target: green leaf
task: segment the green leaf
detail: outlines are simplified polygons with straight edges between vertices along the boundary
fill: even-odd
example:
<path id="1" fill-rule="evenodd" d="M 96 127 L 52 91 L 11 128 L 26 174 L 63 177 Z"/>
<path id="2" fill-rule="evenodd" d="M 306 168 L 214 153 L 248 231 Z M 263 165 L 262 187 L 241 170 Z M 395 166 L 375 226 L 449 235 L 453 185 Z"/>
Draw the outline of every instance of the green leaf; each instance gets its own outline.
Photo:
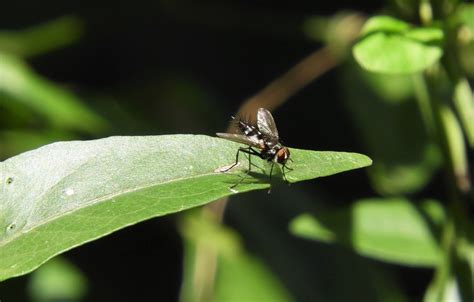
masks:
<path id="1" fill-rule="evenodd" d="M 229 187 L 240 181 L 245 174 L 247 163 L 246 159 L 231 173 L 218 172 L 234 162 L 238 144 L 221 139 L 197 135 L 168 135 L 170 136 L 114 137 L 99 140 L 56 143 L 11 158 L 0 164 L 0 260 L 0 280 L 27 273 L 55 255 L 84 243 L 98 238 L 124 227 L 146 219 L 180 211 L 208 203 L 219 198 L 241 192 L 270 187 L 268 176 L 262 174 L 257 168 L 232 191 Z M 339 152 L 320 152 L 291 149 L 293 162 L 288 164 L 295 170 L 287 172 L 288 181 L 295 182 L 325 176 L 370 165 L 372 160 L 362 154 Z M 263 167 L 268 167 L 267 162 L 255 158 L 252 162 Z M 278 180 L 277 173 L 272 179 Z"/>
<path id="2" fill-rule="evenodd" d="M 460 5 L 459 6 L 457 12 L 459 20 L 464 24 L 470 29 L 470 31 L 474 33 L 474 4 L 470 3 L 464 3 Z"/>
<path id="3" fill-rule="evenodd" d="M 0 31 L 0 51 L 5 52 L 24 57 L 37 56 L 68 45 L 78 40 L 83 30 L 83 24 L 79 19 L 69 16 L 64 16 L 48 22 L 25 29 L 16 31 Z"/>
<path id="4" fill-rule="evenodd" d="M 369 34 L 382 31 L 394 33 L 402 33 L 410 28 L 410 25 L 405 22 L 389 16 L 385 16 L 375 16 L 367 20 L 363 27 L 361 31 L 361 35 L 365 36 Z"/>
<path id="5" fill-rule="evenodd" d="M 438 28 L 434 27 L 427 27 L 423 28 L 414 28 L 408 31 L 404 34 L 406 38 L 409 38 L 415 40 L 419 42 L 432 43 L 437 43 L 439 44 L 443 39 L 444 35 L 442 30 Z"/>
<path id="6" fill-rule="evenodd" d="M 391 74 L 409 74 L 421 71 L 432 65 L 439 60 L 444 52 L 440 46 L 444 35 L 441 29 L 434 27 L 413 28 L 408 24 L 402 21 L 386 16 L 376 16 L 367 21 L 362 31 L 363 37 L 353 46 L 353 54 L 358 63 L 363 67 L 370 71 Z"/>
<path id="7" fill-rule="evenodd" d="M 47 262 L 44 266 L 43 266 L 32 274 L 28 287 L 30 295 L 32 301 L 79 301 L 84 298 L 88 288 L 87 279 L 76 267 L 65 259 L 57 257 Z"/>
<path id="8" fill-rule="evenodd" d="M 456 186 L 462 191 L 468 193 L 470 190 L 469 169 L 465 143 L 461 126 L 456 116 L 451 107 L 444 105 L 440 105 L 439 113 L 445 135 L 446 142 L 447 154 L 449 157 L 449 163 L 455 178 Z"/>
<path id="9" fill-rule="evenodd" d="M 220 301 L 224 302 L 229 301 L 277 301 L 281 302 L 286 301 L 293 301 L 290 295 L 281 283 L 263 263 L 257 258 L 249 254 L 243 254 L 238 257 L 233 258 L 223 257 L 219 258 L 218 275 L 216 282 L 216 301 Z"/>
<path id="10" fill-rule="evenodd" d="M 374 165 L 368 170 L 370 179 L 375 190 L 379 193 L 385 195 L 396 195 L 413 193 L 419 191 L 429 182 L 441 163 L 441 154 L 438 147 L 431 141 L 423 123 L 423 118 L 413 96 L 413 77 L 409 76 L 377 74 L 370 73 L 358 67 L 344 68 L 343 81 L 345 89 L 345 105 L 350 113 L 356 132 L 374 161 Z"/>
<path id="11" fill-rule="evenodd" d="M 102 118 L 98 116 L 87 107 L 76 97 L 64 89 L 38 75 L 33 71 L 21 60 L 14 56 L 0 52 L 0 93 L 9 96 L 6 101 L 15 101 L 24 105 L 45 117 L 52 125 L 62 128 L 77 130 L 93 133 L 103 130 L 106 126 L 105 122 Z"/>
<path id="12" fill-rule="evenodd" d="M 313 215 L 304 214 L 294 219 L 289 226 L 293 234 L 306 238 L 326 242 L 336 241 L 352 247 L 355 251 L 363 255 L 385 261 L 414 266 L 434 266 L 440 261 L 441 252 L 436 239 L 431 231 L 430 226 L 424 218 L 423 212 L 409 201 L 404 199 L 367 199 L 358 201 L 350 207 L 336 212 L 321 212 Z"/>
<path id="13" fill-rule="evenodd" d="M 467 78 L 463 78 L 458 80 L 455 86 L 453 98 L 456 109 L 459 115 L 460 120 L 470 146 L 474 149 L 474 99 L 473 92 Z"/>
<path id="14" fill-rule="evenodd" d="M 266 266 L 256 257 L 247 252 L 242 245 L 242 241 L 238 234 L 232 229 L 217 222 L 212 215 L 207 215 L 207 211 L 203 210 L 185 215 L 180 224 L 180 230 L 185 240 L 184 280 L 181 290 L 181 301 L 206 301 L 212 298 L 199 297 L 202 289 L 197 286 L 200 282 L 199 277 L 209 269 L 213 270 L 203 262 L 214 256 L 218 263 L 214 289 L 212 295 L 214 301 L 240 301 L 244 300 L 275 301 L 291 301 L 290 295 L 284 287 Z M 195 272 L 197 268 L 201 270 L 199 273 Z M 200 263 L 196 264 L 197 259 Z"/>

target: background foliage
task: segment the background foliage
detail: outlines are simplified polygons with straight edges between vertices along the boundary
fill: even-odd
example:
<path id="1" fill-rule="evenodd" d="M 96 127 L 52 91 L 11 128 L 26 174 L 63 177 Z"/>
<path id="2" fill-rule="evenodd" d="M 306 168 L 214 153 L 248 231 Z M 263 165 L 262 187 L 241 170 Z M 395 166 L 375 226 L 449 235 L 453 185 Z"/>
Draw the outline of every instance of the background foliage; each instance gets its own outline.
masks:
<path id="1" fill-rule="evenodd" d="M 307 301 L 472 301 L 474 261 L 473 193 L 471 180 L 474 139 L 474 105 L 471 82 L 474 76 L 474 4 L 455 0 L 394 1 L 285 2 L 225 1 L 176 1 L 92 2 L 35 1 L 5 3 L 0 13 L 0 158 L 5 159 L 54 141 L 99 138 L 106 136 L 188 133 L 212 135 L 227 128 L 228 117 L 236 112 L 243 102 L 317 49 L 316 55 L 302 61 L 308 85 L 303 91 L 297 80 L 277 87 L 298 93 L 273 105 L 274 115 L 286 145 L 304 149 L 361 152 L 375 160 L 371 168 L 289 186 L 276 186 L 269 195 L 259 191 L 233 197 L 225 210 L 224 226 L 213 208 L 199 209 L 142 223 L 63 254 L 31 274 L 0 283 L 0 299 L 7 301 L 42 301 L 58 298 L 92 301 L 105 300 L 209 300 L 225 301 L 248 294 L 248 298 Z"/>

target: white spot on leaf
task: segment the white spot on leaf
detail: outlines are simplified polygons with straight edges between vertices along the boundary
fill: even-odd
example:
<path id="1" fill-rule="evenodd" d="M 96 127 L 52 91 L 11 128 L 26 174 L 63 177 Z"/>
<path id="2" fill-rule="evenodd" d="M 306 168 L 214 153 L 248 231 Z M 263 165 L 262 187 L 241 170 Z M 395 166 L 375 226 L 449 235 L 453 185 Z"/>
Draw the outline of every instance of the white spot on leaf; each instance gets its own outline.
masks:
<path id="1" fill-rule="evenodd" d="M 64 194 L 67 196 L 71 196 L 75 194 L 75 190 L 72 188 L 68 188 L 64 190 Z"/>

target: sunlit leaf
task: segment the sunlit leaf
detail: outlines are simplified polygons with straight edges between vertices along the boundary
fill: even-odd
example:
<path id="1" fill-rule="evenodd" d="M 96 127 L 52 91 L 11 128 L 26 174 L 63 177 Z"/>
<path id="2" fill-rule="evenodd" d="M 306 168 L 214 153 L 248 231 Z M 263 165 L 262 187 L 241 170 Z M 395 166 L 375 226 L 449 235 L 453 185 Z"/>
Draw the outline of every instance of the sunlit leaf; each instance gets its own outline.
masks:
<path id="1" fill-rule="evenodd" d="M 365 36 L 371 33 L 382 31 L 393 33 L 402 33 L 410 28 L 410 25 L 405 22 L 389 16 L 376 16 L 367 20 L 361 32 L 361 34 Z"/>
<path id="2" fill-rule="evenodd" d="M 339 242 L 351 247 L 357 252 L 363 255 L 385 261 L 414 266 L 434 266 L 440 261 L 441 251 L 436 238 L 420 209 L 413 205 L 410 201 L 402 199 L 368 199 L 358 201 L 352 206 L 339 211 L 318 213 L 304 214 L 292 221 L 290 228 L 293 233 L 299 236 L 315 240 L 329 242 Z"/>
<path id="3" fill-rule="evenodd" d="M 356 43 L 353 49 L 354 56 L 359 64 L 364 68 L 370 71 L 391 74 L 409 74 L 421 71 L 432 65 L 439 60 L 443 53 L 441 46 L 443 37 L 443 33 L 441 29 L 434 27 L 413 28 L 408 24 L 396 19 L 385 16 L 377 16 L 368 20 L 362 31 L 363 35 L 361 39 Z"/>
<path id="4" fill-rule="evenodd" d="M 55 143 L 30 152 L 24 153 L 0 163 L 0 260 L 0 280 L 29 272 L 53 256 L 71 248 L 103 236 L 123 227 L 150 218 L 180 211 L 208 203 L 222 197 L 246 191 L 266 188 L 270 186 L 268 177 L 257 168 L 242 181 L 246 174 L 246 160 L 231 173 L 220 172 L 224 167 L 233 163 L 239 145 L 222 139 L 196 135 L 168 135 L 170 136 L 116 137 L 92 141 L 82 141 Z M 293 161 L 290 165 L 294 169 L 286 173 L 290 183 L 329 175 L 370 165 L 372 160 L 362 154 L 339 152 L 320 152 L 291 149 Z M 253 163 L 264 167 L 270 165 L 262 160 L 253 159 Z M 281 175 L 275 174 L 273 180 L 281 179 Z M 230 186 L 239 182 L 238 186 L 231 190 Z"/>

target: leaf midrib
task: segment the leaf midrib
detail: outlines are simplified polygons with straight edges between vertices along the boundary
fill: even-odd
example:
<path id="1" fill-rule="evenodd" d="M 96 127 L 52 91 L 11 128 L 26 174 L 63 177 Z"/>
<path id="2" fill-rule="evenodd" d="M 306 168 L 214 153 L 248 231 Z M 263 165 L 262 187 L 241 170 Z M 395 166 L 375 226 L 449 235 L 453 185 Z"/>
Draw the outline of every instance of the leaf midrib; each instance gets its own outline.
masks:
<path id="1" fill-rule="evenodd" d="M 199 174 L 188 177 L 182 177 L 166 181 L 148 184 L 149 185 L 138 186 L 132 189 L 128 189 L 119 191 L 115 193 L 111 193 L 91 200 L 83 203 L 84 206 L 73 208 L 72 209 L 50 217 L 42 222 L 34 225 L 33 227 L 26 229 L 16 233 L 10 237 L 3 241 L 0 241 L 0 248 L 7 245 L 18 237 L 35 229 L 41 227 L 41 226 L 57 219 L 75 212 L 86 208 L 103 202 L 109 200 L 111 200 L 116 197 L 122 195 L 135 192 L 152 187 L 157 187 L 171 183 L 193 179 L 200 179 L 198 178 L 214 175 L 219 175 L 218 173 L 212 172 L 208 173 Z M 60 183 L 61 182 L 57 182 L 53 187 Z M 169 212 L 164 211 L 165 214 Z"/>

